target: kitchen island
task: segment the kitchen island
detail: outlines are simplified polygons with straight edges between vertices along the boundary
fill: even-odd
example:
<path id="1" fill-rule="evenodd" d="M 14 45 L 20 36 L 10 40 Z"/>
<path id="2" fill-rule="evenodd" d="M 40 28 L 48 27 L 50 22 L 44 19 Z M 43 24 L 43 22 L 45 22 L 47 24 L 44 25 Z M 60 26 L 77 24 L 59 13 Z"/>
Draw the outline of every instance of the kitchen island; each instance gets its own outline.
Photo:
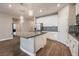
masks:
<path id="1" fill-rule="evenodd" d="M 28 54 L 29 55 L 33 55 L 31 56 L 36 55 L 36 53 L 39 49 L 44 47 L 46 45 L 46 41 L 47 41 L 45 37 L 46 32 L 27 32 L 29 33 L 24 33 L 22 34 L 21 32 L 20 39 L 20 46 L 21 50 Z"/>

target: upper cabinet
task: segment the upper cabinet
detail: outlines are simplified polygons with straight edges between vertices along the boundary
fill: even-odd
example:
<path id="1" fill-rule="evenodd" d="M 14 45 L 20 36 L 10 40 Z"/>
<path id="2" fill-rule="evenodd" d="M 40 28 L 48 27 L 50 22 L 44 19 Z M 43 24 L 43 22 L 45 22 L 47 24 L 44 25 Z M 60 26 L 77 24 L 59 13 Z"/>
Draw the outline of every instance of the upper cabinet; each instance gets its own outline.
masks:
<path id="1" fill-rule="evenodd" d="M 68 23 L 69 27 L 71 25 L 76 25 L 76 4 L 70 4 L 69 7 L 69 12 Z"/>
<path id="2" fill-rule="evenodd" d="M 79 13 L 76 17 L 76 24 L 79 25 Z"/>

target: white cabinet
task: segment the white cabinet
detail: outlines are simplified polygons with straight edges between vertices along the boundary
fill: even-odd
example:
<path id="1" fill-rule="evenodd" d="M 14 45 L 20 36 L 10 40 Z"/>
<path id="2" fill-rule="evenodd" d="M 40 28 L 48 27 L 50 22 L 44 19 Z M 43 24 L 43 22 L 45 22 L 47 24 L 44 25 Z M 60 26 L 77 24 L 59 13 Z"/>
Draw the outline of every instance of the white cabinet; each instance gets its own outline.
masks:
<path id="1" fill-rule="evenodd" d="M 74 42 L 73 45 L 73 54 L 74 56 L 78 56 L 78 41 L 72 41 Z"/>
<path id="2" fill-rule="evenodd" d="M 43 39 L 42 41 L 42 38 L 41 40 L 42 36 L 36 36 L 35 39 L 35 52 L 37 52 L 42 46 Z"/>
<path id="3" fill-rule="evenodd" d="M 43 48 L 46 44 L 46 39 L 45 34 L 41 34 L 43 35 L 34 36 L 36 37 L 26 38 L 22 38 L 21 36 L 20 41 L 20 46 L 21 50 L 22 50 L 26 53 L 30 55 L 35 55 L 37 51 L 41 48 Z"/>
<path id="4" fill-rule="evenodd" d="M 69 40 L 68 44 L 72 55 L 74 56 L 78 56 L 78 47 L 79 43 L 76 39 L 76 38 L 70 35 L 69 36 Z"/>
<path id="5" fill-rule="evenodd" d="M 43 48 L 46 44 L 47 39 L 45 38 L 45 34 L 37 36 L 35 38 L 35 52 L 36 52 L 41 48 Z"/>
<path id="6" fill-rule="evenodd" d="M 69 7 L 67 6 L 65 7 L 61 10 L 59 11 L 58 16 L 58 41 L 65 44 L 65 46 L 68 38 L 68 21 L 69 11 Z"/>
<path id="7" fill-rule="evenodd" d="M 43 34 L 43 41 L 44 47 L 46 45 L 47 41 L 47 35 L 45 34 Z"/>
<path id="8" fill-rule="evenodd" d="M 78 41 L 74 40 L 72 40 L 72 48 L 71 46 L 72 52 L 73 57 L 74 56 L 78 56 Z"/>

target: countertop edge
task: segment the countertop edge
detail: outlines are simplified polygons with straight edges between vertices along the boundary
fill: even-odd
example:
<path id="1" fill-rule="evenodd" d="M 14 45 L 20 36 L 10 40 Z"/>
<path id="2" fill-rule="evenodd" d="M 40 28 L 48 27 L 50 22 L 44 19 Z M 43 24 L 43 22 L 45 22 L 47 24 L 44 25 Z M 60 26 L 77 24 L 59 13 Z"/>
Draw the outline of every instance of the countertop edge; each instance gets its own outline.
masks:
<path id="1" fill-rule="evenodd" d="M 14 35 L 17 36 L 19 36 L 23 38 L 27 38 L 26 39 L 38 36 L 48 33 L 46 32 L 42 32 L 39 34 L 37 34 L 26 37 L 18 35 Z"/>

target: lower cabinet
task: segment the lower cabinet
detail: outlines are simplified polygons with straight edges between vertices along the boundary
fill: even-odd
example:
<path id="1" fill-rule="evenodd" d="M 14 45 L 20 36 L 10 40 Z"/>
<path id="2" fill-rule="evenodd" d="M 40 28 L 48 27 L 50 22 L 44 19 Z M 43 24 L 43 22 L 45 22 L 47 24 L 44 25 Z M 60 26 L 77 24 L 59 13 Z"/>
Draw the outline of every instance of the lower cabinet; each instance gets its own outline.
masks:
<path id="1" fill-rule="evenodd" d="M 78 52 L 79 47 L 78 49 L 79 43 L 79 41 L 77 41 L 77 38 L 73 37 L 73 36 L 68 34 L 68 39 L 65 41 L 59 40 L 58 35 L 58 33 L 56 32 L 48 32 L 45 37 L 51 39 L 51 40 L 55 40 L 60 42 L 64 44 L 69 47 L 72 55 L 74 56 L 78 56 L 78 55 L 79 50 Z M 45 41 L 44 40 L 44 42 L 45 42 Z"/>
<path id="2" fill-rule="evenodd" d="M 68 42 L 69 46 L 72 56 L 78 56 L 78 47 L 79 43 L 76 39 L 76 38 L 70 35 L 69 36 L 69 44 Z"/>
<path id="3" fill-rule="evenodd" d="M 38 36 L 35 37 L 35 52 L 36 52 L 41 48 L 42 48 L 46 45 L 47 39 L 45 38 L 45 34 Z"/>
<path id="4" fill-rule="evenodd" d="M 74 56 L 78 56 L 78 41 L 74 40 L 73 40 L 71 48 L 72 50 L 72 55 Z"/>
<path id="5" fill-rule="evenodd" d="M 35 52 L 36 52 L 41 48 L 42 40 L 41 42 L 41 38 L 42 37 L 38 36 L 36 37 L 35 38 Z"/>

